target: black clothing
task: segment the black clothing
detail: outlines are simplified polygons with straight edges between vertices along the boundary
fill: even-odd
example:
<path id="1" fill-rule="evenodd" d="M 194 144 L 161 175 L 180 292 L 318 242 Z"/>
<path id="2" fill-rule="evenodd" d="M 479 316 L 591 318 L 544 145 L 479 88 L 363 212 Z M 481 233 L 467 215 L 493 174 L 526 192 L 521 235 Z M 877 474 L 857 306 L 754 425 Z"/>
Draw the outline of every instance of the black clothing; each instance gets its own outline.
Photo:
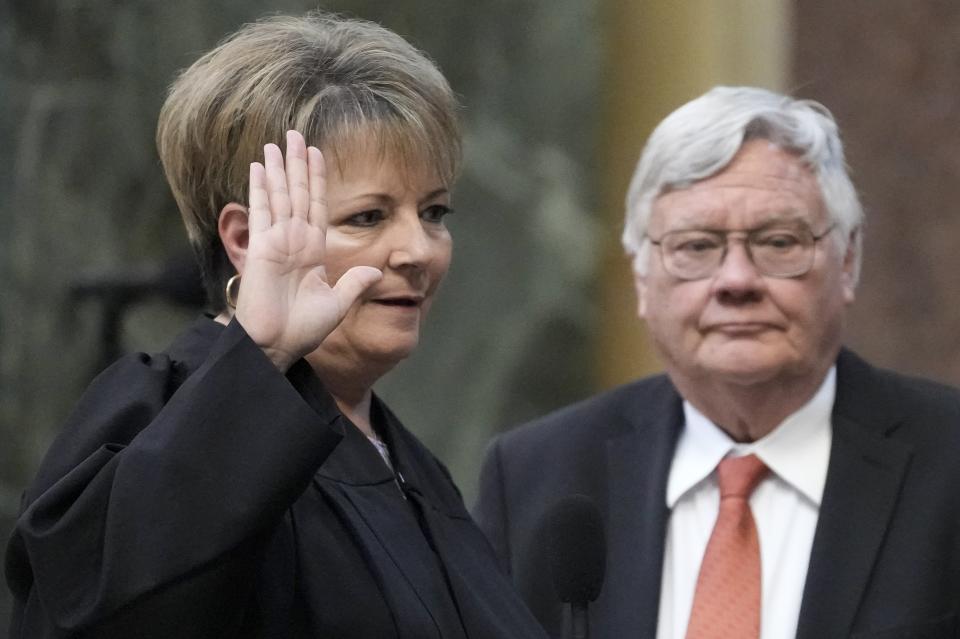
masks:
<path id="1" fill-rule="evenodd" d="M 389 445 L 400 483 L 365 436 L 343 417 L 306 362 L 301 361 L 282 376 L 235 321 L 226 327 L 203 318 L 177 339 L 165 354 L 127 356 L 96 378 L 45 459 L 29 490 L 6 555 L 7 580 L 16 597 L 11 638 L 300 638 L 491 638 L 543 637 L 543 633 L 497 568 L 488 544 L 470 518 L 446 470 L 376 398 L 373 413 Z"/>

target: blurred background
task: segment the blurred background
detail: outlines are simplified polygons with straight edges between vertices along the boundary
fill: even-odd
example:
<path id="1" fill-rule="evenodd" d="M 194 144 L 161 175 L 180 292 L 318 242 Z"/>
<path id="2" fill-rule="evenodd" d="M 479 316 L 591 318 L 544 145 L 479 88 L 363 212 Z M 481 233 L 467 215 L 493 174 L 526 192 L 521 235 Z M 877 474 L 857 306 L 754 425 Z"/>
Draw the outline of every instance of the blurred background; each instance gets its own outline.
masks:
<path id="1" fill-rule="evenodd" d="M 960 253 L 960 5 L 952 0 L 848 0 L 842 3 L 819 0 L 342 0 L 318 6 L 383 23 L 434 56 L 463 102 L 467 165 L 454 197 L 454 264 L 426 327 L 419 351 L 376 387 L 393 409 L 449 466 L 470 503 L 484 446 L 493 434 L 534 416 L 659 368 L 634 311 L 634 293 L 619 241 L 624 191 L 643 143 L 653 126 L 671 110 L 716 84 L 753 84 L 821 100 L 834 112 L 845 138 L 850 166 L 868 212 L 863 279 L 848 327 L 848 343 L 876 363 L 960 385 Z M 152 141 L 157 114 L 170 78 L 227 33 L 267 12 L 300 13 L 319 5 L 295 0 L 5 0 L 0 3 L 0 149 L 6 159 L 0 172 L 0 537 L 11 528 L 22 490 L 71 407 L 99 369 L 123 352 L 158 350 L 201 310 L 180 218 L 163 179 Z M 9 595 L 0 587 L 0 629 L 7 626 Z"/>

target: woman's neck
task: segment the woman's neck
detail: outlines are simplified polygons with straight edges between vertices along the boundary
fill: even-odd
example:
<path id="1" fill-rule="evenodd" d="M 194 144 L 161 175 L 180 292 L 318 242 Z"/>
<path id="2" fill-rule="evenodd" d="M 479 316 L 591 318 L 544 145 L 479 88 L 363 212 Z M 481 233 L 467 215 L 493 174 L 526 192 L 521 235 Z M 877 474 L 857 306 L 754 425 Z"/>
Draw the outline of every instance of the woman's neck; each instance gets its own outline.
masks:
<path id="1" fill-rule="evenodd" d="M 349 419 L 368 437 L 376 437 L 371 421 L 372 388 L 375 382 L 396 365 L 395 361 L 377 361 L 349 350 L 335 351 L 327 348 L 325 344 L 305 357 L 327 390 L 334 398 L 342 413 Z"/>
<path id="2" fill-rule="evenodd" d="M 332 393 L 335 401 L 341 412 L 346 417 L 368 438 L 379 439 L 379 438 L 373 429 L 370 417 L 372 398 L 372 392 L 368 389 L 366 393 L 357 401 L 349 401 L 341 399 L 336 393 Z"/>
<path id="3" fill-rule="evenodd" d="M 371 421 L 370 415 L 372 400 L 372 387 L 379 375 L 361 366 L 351 365 L 350 361 L 343 359 L 330 361 L 319 349 L 305 357 L 327 390 L 333 397 L 341 412 L 368 437 L 376 437 Z"/>
<path id="4" fill-rule="evenodd" d="M 306 356 L 306 359 L 333 397 L 341 413 L 360 429 L 366 437 L 379 439 L 372 426 L 370 415 L 372 400 L 372 388 L 373 382 L 393 367 L 393 363 L 377 366 L 363 365 L 359 362 L 324 352 L 322 348 Z M 227 308 L 213 319 L 226 326 L 232 318 L 233 313 Z"/>

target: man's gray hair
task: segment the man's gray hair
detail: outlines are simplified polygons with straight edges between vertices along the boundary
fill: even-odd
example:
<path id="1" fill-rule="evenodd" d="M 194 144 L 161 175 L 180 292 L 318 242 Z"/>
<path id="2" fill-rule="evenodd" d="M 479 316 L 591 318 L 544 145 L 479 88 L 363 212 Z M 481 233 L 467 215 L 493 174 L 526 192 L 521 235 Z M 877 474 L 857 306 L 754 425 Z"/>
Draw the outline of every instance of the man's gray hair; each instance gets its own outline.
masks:
<path id="1" fill-rule="evenodd" d="M 731 162 L 744 143 L 752 139 L 764 139 L 795 154 L 807 164 L 817 179 L 828 214 L 842 232 L 844 248 L 856 229 L 854 282 L 859 277 L 863 212 L 857 193 L 848 175 L 837 125 L 830 112 L 820 103 L 810 100 L 799 100 L 763 89 L 747 87 L 715 87 L 703 95 L 681 106 L 662 121 L 648 139 L 628 189 L 625 225 L 622 241 L 627 253 L 633 257 L 634 270 L 639 274 L 645 274 L 649 249 L 646 233 L 654 202 L 662 193 L 688 187 L 721 171 Z"/>

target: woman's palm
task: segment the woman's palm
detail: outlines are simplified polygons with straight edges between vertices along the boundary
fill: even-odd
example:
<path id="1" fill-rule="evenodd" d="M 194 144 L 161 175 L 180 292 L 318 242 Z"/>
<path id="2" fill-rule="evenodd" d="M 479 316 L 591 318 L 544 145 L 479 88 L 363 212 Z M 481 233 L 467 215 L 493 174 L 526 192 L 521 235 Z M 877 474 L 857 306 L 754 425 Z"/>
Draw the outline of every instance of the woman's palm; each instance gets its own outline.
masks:
<path id="1" fill-rule="evenodd" d="M 380 277 L 380 271 L 371 267 L 355 267 L 346 272 L 333 287 L 329 285 L 324 268 L 325 237 L 327 218 L 324 200 L 325 182 L 323 158 L 318 149 L 306 146 L 300 133 L 290 131 L 287 136 L 286 166 L 280 149 L 272 144 L 265 147 L 265 164 L 252 163 L 250 175 L 249 240 L 236 310 L 237 318 L 254 341 L 261 346 L 281 369 L 315 349 L 338 324 L 359 295 Z"/>

